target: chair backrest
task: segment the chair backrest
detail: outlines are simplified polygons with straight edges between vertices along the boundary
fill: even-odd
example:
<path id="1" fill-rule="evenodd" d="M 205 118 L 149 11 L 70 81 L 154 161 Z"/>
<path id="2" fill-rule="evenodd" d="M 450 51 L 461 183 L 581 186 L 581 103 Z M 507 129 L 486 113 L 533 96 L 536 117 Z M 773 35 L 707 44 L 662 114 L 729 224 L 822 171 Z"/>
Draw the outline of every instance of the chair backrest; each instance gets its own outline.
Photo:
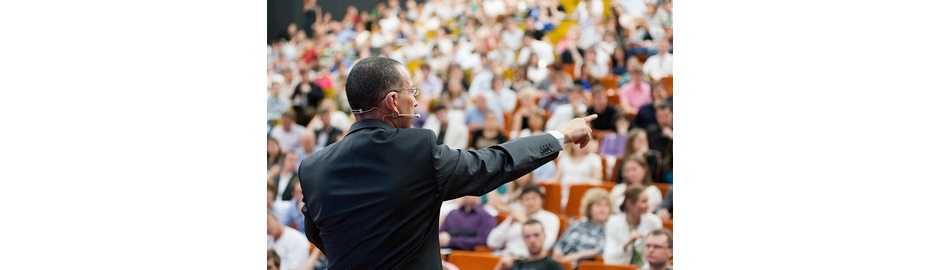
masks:
<path id="1" fill-rule="evenodd" d="M 587 190 L 596 187 L 601 187 L 594 185 L 580 183 L 582 184 L 573 184 L 569 186 L 569 197 L 564 211 L 567 216 L 572 218 L 576 220 L 581 217 L 580 211 L 581 203 L 582 199 L 585 194 Z"/>
<path id="2" fill-rule="evenodd" d="M 554 213 L 557 215 L 562 215 L 561 210 L 561 187 L 560 183 L 543 183 L 545 182 L 539 184 L 545 189 L 545 200 L 543 209 L 550 212 Z"/>
<path id="3" fill-rule="evenodd" d="M 615 106 L 615 107 L 620 105 L 621 100 L 620 99 L 619 93 L 617 91 L 618 87 L 613 87 L 615 88 L 608 88 L 606 91 L 607 96 L 609 104 Z M 616 85 L 617 83 L 615 80 L 614 84 Z"/>
<path id="4" fill-rule="evenodd" d="M 563 268 L 566 270 L 572 270 L 573 268 L 571 261 L 565 260 L 566 261 L 561 261 L 558 263 L 562 264 Z"/>
<path id="5" fill-rule="evenodd" d="M 568 73 L 569 76 L 571 76 L 571 78 L 576 78 L 575 73 L 575 65 L 573 64 L 564 64 L 562 67 L 564 72 Z"/>
<path id="6" fill-rule="evenodd" d="M 626 265 L 604 264 L 603 262 L 591 261 L 582 261 L 579 265 L 578 269 L 581 270 L 637 270 L 641 268 L 636 265 Z"/>
<path id="7" fill-rule="evenodd" d="M 671 96 L 673 93 L 673 76 L 669 76 L 661 78 L 661 82 L 666 86 L 667 94 Z"/>
<path id="8" fill-rule="evenodd" d="M 491 253 L 485 252 L 479 252 L 455 250 L 448 256 L 448 261 L 461 269 L 493 269 L 498 264 L 500 257 Z"/>
<path id="9" fill-rule="evenodd" d="M 673 220 L 664 220 L 662 221 L 663 227 L 664 229 L 668 229 L 671 232 L 673 232 Z"/>
<path id="10" fill-rule="evenodd" d="M 615 75 L 610 74 L 606 76 L 605 76 L 600 79 L 601 83 L 605 89 L 618 89 L 619 87 L 618 82 L 619 84 L 619 77 Z M 619 99 L 617 102 L 619 103 Z"/>
<path id="11" fill-rule="evenodd" d="M 654 183 L 655 186 L 660 190 L 663 197 L 667 194 L 668 190 L 670 189 L 672 184 L 666 183 Z"/>
<path id="12" fill-rule="evenodd" d="M 558 215 L 559 221 L 559 231 L 557 236 L 556 239 L 560 239 L 561 237 L 564 233 L 568 226 L 568 218 L 563 215 Z"/>
<path id="13" fill-rule="evenodd" d="M 503 222 L 508 216 L 508 214 L 503 212 L 498 212 L 496 216 L 495 215 L 496 220 L 496 224 L 499 224 Z"/>
<path id="14" fill-rule="evenodd" d="M 572 184 L 569 188 L 569 199 L 565 208 L 565 215 L 571 218 L 576 220 L 581 217 L 580 212 L 581 202 L 588 189 L 595 188 L 603 188 L 610 192 L 616 184 L 612 182 L 604 182 L 600 185 L 584 184 Z"/>
<path id="15" fill-rule="evenodd" d="M 474 249 L 475 252 L 482 252 L 491 253 L 494 251 L 487 246 L 483 245 L 477 245 L 479 246 L 475 246 Z"/>
<path id="16" fill-rule="evenodd" d="M 503 112 L 504 122 L 503 131 L 505 136 L 509 136 L 512 130 L 513 118 L 511 113 L 507 112 Z"/>

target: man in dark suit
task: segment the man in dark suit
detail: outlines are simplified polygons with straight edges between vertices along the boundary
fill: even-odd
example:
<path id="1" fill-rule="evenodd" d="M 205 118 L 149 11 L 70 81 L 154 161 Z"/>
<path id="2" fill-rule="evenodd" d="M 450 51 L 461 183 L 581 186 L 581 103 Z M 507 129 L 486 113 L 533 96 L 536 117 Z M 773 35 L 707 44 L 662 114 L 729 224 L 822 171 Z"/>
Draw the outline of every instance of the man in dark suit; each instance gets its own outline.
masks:
<path id="1" fill-rule="evenodd" d="M 334 143 L 340 140 L 343 135 L 343 131 L 331 125 L 331 112 L 325 108 L 321 108 L 318 112 L 318 116 L 323 124 L 322 128 L 315 131 L 317 145 L 314 150 L 314 153 L 324 148 L 329 145 Z"/>
<path id="2" fill-rule="evenodd" d="M 351 108 L 357 119 L 344 138 L 302 161 L 299 172 L 305 204 L 304 208 L 306 236 L 329 258 L 331 269 L 442 269 L 439 241 L 439 217 L 441 202 L 467 195 L 480 196 L 539 167 L 557 157 L 564 143 L 572 142 L 577 147 L 585 147 L 591 138 L 591 130 L 588 124 L 596 115 L 574 119 L 559 129 L 474 151 L 457 150 L 436 143 L 435 133 L 426 129 L 411 129 L 419 91 L 413 84 L 407 71 L 401 64 L 388 58 L 372 57 L 359 61 L 349 73 L 346 88 Z"/>

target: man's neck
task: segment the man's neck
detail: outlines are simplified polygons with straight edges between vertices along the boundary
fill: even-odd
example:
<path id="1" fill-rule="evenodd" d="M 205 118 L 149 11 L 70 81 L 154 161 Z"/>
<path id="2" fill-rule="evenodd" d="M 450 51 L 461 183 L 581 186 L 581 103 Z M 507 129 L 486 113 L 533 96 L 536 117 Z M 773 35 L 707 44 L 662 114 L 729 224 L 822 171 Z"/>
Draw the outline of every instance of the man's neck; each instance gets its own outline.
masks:
<path id="1" fill-rule="evenodd" d="M 531 254 L 531 252 L 528 260 L 531 261 L 537 261 L 542 259 L 546 257 L 548 253 L 543 251 L 535 254 Z"/>

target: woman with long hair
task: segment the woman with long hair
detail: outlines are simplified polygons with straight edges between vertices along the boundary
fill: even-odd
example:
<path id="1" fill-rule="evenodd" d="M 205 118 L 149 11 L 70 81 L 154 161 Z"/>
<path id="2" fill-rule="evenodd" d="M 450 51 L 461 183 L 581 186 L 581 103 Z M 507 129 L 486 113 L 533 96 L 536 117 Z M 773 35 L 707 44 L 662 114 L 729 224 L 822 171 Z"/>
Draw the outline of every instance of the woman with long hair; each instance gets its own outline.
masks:
<path id="1" fill-rule="evenodd" d="M 630 264 L 642 266 L 646 264 L 643 254 L 645 250 L 643 239 L 650 231 L 663 228 L 662 221 L 657 215 L 648 213 L 651 205 L 643 188 L 639 186 L 630 186 L 620 195 L 625 198 L 620 207 L 622 213 L 611 215 L 605 226 L 605 242 L 603 256 L 604 264 Z"/>
<path id="2" fill-rule="evenodd" d="M 596 153 L 597 141 L 591 141 L 587 146 L 583 148 L 572 145 L 566 145 L 559 159 L 555 172 L 551 182 L 560 183 L 562 188 L 561 201 L 562 205 L 567 205 L 567 200 L 569 192 L 569 187 L 573 184 L 579 184 L 584 183 L 598 185 L 602 184 L 602 158 Z"/>
<path id="3" fill-rule="evenodd" d="M 615 185 L 610 194 L 620 194 L 630 186 L 638 186 L 644 189 L 650 204 L 658 206 L 662 201 L 662 194 L 658 187 L 653 184 L 652 179 L 647 162 L 645 157 L 638 153 L 626 157 L 621 171 L 624 181 L 622 183 Z M 620 203 L 625 199 L 619 196 L 612 199 L 615 203 Z M 649 208 L 646 212 L 652 212 L 654 208 Z"/>

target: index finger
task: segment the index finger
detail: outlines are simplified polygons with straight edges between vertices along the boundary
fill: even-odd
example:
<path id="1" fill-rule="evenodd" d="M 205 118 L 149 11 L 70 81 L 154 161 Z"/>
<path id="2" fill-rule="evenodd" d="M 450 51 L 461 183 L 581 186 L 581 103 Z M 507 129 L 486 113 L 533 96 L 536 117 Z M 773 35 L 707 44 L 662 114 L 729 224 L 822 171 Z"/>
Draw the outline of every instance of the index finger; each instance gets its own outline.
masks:
<path id="1" fill-rule="evenodd" d="M 583 121 L 589 122 L 595 120 L 598 116 L 597 114 L 594 114 L 581 118 L 585 120 Z"/>

